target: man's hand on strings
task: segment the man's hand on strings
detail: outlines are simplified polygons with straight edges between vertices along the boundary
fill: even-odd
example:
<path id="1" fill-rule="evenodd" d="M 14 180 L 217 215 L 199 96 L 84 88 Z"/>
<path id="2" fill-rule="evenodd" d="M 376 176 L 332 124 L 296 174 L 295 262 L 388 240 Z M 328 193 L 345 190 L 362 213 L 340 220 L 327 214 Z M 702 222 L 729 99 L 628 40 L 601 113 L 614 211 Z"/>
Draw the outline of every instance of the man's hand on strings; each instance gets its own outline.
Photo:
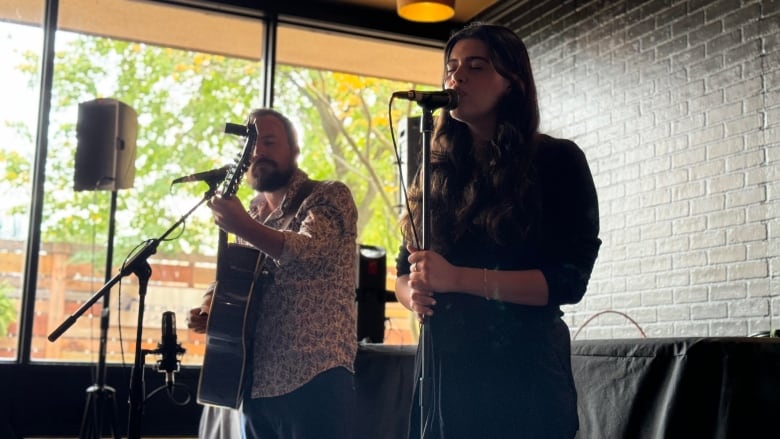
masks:
<path id="1" fill-rule="evenodd" d="M 226 232 L 242 236 L 242 231 L 245 231 L 250 225 L 254 224 L 254 221 L 244 207 L 240 200 L 236 197 L 224 198 L 218 194 L 209 199 L 207 204 L 212 210 L 215 224 Z"/>

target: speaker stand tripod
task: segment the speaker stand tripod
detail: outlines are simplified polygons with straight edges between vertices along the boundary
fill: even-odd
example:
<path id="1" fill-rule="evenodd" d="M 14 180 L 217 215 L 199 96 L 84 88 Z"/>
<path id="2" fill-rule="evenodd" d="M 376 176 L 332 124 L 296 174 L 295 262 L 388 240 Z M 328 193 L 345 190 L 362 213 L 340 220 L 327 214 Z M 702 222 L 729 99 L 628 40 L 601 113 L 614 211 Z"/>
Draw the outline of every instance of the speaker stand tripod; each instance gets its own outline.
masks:
<path id="1" fill-rule="evenodd" d="M 101 313 L 98 362 L 96 368 L 96 382 L 86 389 L 87 397 L 81 424 L 79 439 L 101 439 L 105 420 L 107 418 L 113 439 L 120 439 L 116 416 L 117 410 L 115 396 L 115 389 L 106 385 L 106 355 L 107 335 L 109 327 L 110 305 L 110 290 L 106 290 L 103 296 L 103 307 Z M 109 220 L 108 241 L 106 260 L 106 282 L 110 281 L 110 275 L 112 271 L 113 245 L 115 229 L 115 217 L 117 190 L 111 192 L 111 200 Z"/>

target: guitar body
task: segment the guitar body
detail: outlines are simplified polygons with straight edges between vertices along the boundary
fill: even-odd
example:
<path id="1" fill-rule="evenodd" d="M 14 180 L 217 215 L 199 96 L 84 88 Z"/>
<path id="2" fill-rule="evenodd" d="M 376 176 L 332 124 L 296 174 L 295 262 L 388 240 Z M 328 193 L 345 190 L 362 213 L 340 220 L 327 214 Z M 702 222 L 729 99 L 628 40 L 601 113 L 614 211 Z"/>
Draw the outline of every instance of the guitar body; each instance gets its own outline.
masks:
<path id="1" fill-rule="evenodd" d="M 206 329 L 206 347 L 199 382 L 197 399 L 199 403 L 232 408 L 239 408 L 242 398 L 248 355 L 252 338 L 249 332 L 253 330 L 252 308 L 251 304 L 261 292 L 262 278 L 266 275 L 262 268 L 264 257 L 254 248 L 238 244 L 227 244 L 220 256 L 216 283 Z"/>
<path id="2" fill-rule="evenodd" d="M 251 341 L 251 334 L 247 332 L 253 330 L 252 307 L 253 296 L 261 289 L 263 266 L 266 257 L 255 248 L 234 243 L 228 244 L 227 233 L 221 229 L 219 233 L 216 282 L 213 293 L 206 329 L 206 344 L 203 363 L 199 379 L 197 398 L 198 403 L 233 408 L 238 408 L 241 404 L 244 381 L 247 374 L 245 370 Z M 225 181 L 220 195 L 226 199 L 235 196 L 242 176 L 249 166 L 257 135 L 254 123 L 249 123 L 245 128 L 232 124 L 226 125 L 226 131 L 233 134 L 245 132 L 247 136 L 243 150 L 233 170 Z"/>

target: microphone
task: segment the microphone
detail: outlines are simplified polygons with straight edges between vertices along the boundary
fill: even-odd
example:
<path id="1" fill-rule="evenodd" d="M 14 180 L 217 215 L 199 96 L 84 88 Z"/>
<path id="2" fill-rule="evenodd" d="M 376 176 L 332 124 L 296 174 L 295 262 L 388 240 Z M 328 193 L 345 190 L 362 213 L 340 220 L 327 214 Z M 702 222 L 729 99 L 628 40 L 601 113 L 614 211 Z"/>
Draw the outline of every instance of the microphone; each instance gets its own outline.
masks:
<path id="1" fill-rule="evenodd" d="M 165 378 L 166 384 L 169 388 L 173 386 L 174 378 L 174 373 L 178 372 L 180 364 L 177 358 L 178 354 L 183 354 L 185 351 L 177 341 L 175 321 L 175 313 L 171 311 L 167 311 L 162 314 L 161 341 L 158 345 L 157 352 L 162 355 L 161 359 L 157 363 L 157 368 L 159 372 L 165 373 Z"/>
<path id="2" fill-rule="evenodd" d="M 394 92 L 392 96 L 395 98 L 399 98 L 417 102 L 419 105 L 428 109 L 433 109 L 443 107 L 446 109 L 451 110 L 456 108 L 458 104 L 458 96 L 456 91 L 452 89 L 446 89 L 439 91 L 418 91 L 414 90 Z"/>
<path id="3" fill-rule="evenodd" d="M 222 167 L 208 171 L 200 172 L 174 179 L 171 184 L 196 181 L 204 181 L 208 183 L 216 183 L 224 180 L 233 169 L 233 165 L 226 165 Z"/>

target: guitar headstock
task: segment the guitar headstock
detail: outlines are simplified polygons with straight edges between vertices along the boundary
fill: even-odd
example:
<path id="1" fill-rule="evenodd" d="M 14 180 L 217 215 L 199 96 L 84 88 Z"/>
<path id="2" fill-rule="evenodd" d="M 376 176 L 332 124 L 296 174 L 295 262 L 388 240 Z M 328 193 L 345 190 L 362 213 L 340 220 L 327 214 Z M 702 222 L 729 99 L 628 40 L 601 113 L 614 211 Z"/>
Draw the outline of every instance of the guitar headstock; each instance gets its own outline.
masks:
<path id="1" fill-rule="evenodd" d="M 232 198 L 237 192 L 242 177 L 249 167 L 257 136 L 257 132 L 254 124 L 249 122 L 246 126 L 228 123 L 225 128 L 226 133 L 241 135 L 246 137 L 245 145 L 235 164 L 229 172 L 224 182 L 222 193 L 222 198 Z"/>

